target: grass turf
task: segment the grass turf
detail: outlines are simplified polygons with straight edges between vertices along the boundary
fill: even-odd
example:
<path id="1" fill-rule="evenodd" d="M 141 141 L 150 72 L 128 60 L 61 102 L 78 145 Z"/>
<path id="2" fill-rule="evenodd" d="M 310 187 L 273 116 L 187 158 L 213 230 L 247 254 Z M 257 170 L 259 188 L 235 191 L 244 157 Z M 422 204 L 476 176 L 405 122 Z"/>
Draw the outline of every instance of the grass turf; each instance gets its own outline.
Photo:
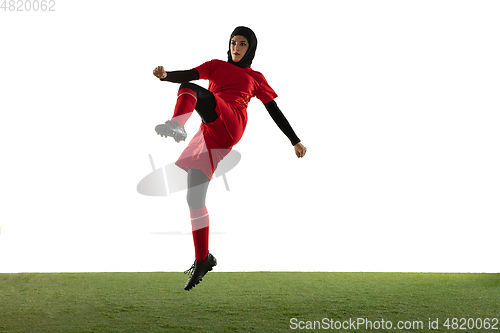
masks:
<path id="1" fill-rule="evenodd" d="M 42 273 L 0 274 L 0 332 L 205 332 L 267 332 L 300 331 L 291 329 L 291 317 L 303 322 L 300 327 L 306 327 L 308 321 L 347 321 L 362 318 L 372 321 L 391 320 L 393 330 L 376 329 L 377 332 L 500 332 L 500 322 L 496 330 L 460 329 L 455 330 L 444 327 L 446 318 L 500 318 L 500 274 L 368 273 L 306 273 L 270 272 L 230 273 L 210 272 L 198 286 L 189 292 L 182 290 L 187 276 L 181 273 L 159 273 Z M 397 321 L 422 321 L 425 328 L 397 330 Z M 351 328 L 331 331 L 354 332 L 371 331 L 364 326 L 355 329 Z M 429 317 L 433 322 L 439 317 L 439 330 L 428 329 Z"/>

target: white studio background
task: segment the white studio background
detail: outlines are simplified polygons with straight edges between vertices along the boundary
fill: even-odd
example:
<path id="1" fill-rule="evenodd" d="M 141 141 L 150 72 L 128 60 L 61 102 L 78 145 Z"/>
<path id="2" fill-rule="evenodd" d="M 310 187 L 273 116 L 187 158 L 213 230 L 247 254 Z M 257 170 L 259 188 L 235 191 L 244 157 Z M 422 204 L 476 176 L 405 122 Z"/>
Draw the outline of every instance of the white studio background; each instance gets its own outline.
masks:
<path id="1" fill-rule="evenodd" d="M 286 136 L 279 131 L 257 98 L 250 103 L 248 128 L 236 150 L 242 154 L 241 163 L 226 175 L 231 191 L 226 191 L 222 178 L 215 178 L 209 189 L 207 204 L 211 219 L 210 251 L 219 259 L 218 271 L 353 271 L 498 272 L 498 249 L 500 144 L 500 45 L 498 41 L 500 5 L 497 1 L 256 1 L 241 7 L 227 1 L 56 1 L 55 12 L 0 11 L 1 50 L 0 55 L 0 136 L 2 148 L 0 229 L 0 272 L 165 271 L 181 271 L 190 267 L 194 256 L 185 191 L 166 197 L 147 197 L 136 192 L 138 182 L 151 171 L 150 153 L 157 168 L 175 161 L 186 145 L 155 136 L 154 127 L 172 116 L 178 85 L 159 81 L 151 73 L 160 64 L 168 70 L 189 69 L 211 59 L 225 59 L 230 32 L 238 25 L 250 26 L 260 40 L 253 68 L 263 73 L 279 96 L 276 101 L 309 151 L 304 159 L 297 159 Z M 193 115 L 185 129 L 193 136 L 199 125 L 199 116 Z"/>

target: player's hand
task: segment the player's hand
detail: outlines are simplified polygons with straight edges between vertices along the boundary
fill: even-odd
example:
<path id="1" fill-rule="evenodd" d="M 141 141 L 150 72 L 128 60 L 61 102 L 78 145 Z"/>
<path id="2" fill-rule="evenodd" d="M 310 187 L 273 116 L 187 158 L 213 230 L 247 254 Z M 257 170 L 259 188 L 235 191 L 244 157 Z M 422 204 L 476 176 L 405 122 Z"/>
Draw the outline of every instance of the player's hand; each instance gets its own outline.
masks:
<path id="1" fill-rule="evenodd" d="M 299 142 L 294 147 L 295 153 L 299 159 L 305 156 L 307 149 L 303 144 Z"/>
<path id="2" fill-rule="evenodd" d="M 153 72 L 154 76 L 158 77 L 160 79 L 166 78 L 167 76 L 167 74 L 163 67 L 164 66 L 159 66 L 155 68 Z"/>

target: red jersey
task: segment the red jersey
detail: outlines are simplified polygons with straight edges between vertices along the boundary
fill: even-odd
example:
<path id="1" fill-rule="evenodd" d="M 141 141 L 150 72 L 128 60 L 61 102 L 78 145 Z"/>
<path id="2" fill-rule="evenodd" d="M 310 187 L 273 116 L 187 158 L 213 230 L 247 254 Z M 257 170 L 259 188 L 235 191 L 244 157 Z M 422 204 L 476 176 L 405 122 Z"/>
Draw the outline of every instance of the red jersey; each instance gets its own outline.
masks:
<path id="1" fill-rule="evenodd" d="M 277 95 L 273 89 L 271 88 L 262 74 L 249 68 L 240 68 L 225 61 L 217 60 L 212 60 L 201 65 L 195 68 L 198 72 L 201 79 L 209 79 L 209 90 L 213 93 L 219 96 L 227 102 L 232 103 L 237 103 L 246 107 L 251 98 L 255 96 L 265 104 L 275 99 Z"/>
<path id="2" fill-rule="evenodd" d="M 241 68 L 222 60 L 211 60 L 195 68 L 199 74 L 199 79 L 209 79 L 209 90 L 213 93 L 216 100 L 216 111 L 218 115 L 218 119 L 211 123 L 201 125 L 200 130 L 193 138 L 188 146 L 178 160 L 177 165 L 186 170 L 190 168 L 201 169 L 210 178 L 221 160 L 241 138 L 246 127 L 247 119 L 247 107 L 251 98 L 255 96 L 265 104 L 275 99 L 277 95 L 267 82 L 262 74 L 249 68 Z"/>

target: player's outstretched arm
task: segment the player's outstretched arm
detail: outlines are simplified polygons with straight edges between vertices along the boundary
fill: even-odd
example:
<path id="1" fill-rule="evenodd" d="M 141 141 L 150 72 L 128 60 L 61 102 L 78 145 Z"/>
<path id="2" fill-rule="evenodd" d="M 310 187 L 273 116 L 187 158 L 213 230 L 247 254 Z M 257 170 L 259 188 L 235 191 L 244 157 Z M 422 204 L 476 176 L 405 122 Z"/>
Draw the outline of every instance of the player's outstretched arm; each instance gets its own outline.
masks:
<path id="1" fill-rule="evenodd" d="M 168 72 L 164 70 L 163 66 L 159 66 L 154 69 L 153 74 L 157 77 L 162 81 L 166 81 L 170 82 L 177 83 L 187 82 L 199 79 L 199 74 L 196 69 L 177 71 L 172 71 Z"/>
<path id="2" fill-rule="evenodd" d="M 274 99 L 273 101 L 269 102 L 264 105 L 272 118 L 285 135 L 289 138 L 294 147 L 295 153 L 299 158 L 303 158 L 307 150 L 305 146 L 302 144 L 289 123 L 277 105 Z"/>

